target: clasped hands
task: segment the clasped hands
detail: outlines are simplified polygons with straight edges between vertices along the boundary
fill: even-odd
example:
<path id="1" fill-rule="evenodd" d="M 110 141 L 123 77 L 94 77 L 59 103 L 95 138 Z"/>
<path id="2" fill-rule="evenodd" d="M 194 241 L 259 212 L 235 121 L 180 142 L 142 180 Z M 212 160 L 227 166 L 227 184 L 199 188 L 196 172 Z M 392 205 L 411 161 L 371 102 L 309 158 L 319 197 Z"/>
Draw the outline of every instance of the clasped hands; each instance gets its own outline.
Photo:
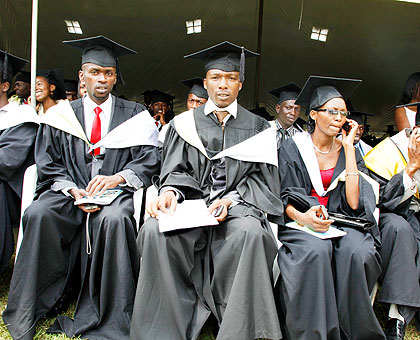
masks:
<path id="1" fill-rule="evenodd" d="M 173 190 L 169 190 L 158 196 L 155 200 L 148 205 L 147 210 L 150 216 L 159 219 L 159 211 L 161 211 L 165 214 L 172 214 L 175 212 L 177 204 L 177 199 L 175 194 Z M 218 222 L 222 222 L 226 219 L 228 211 L 228 207 L 233 203 L 229 198 L 216 199 L 208 208 L 208 212 L 213 213 L 219 206 L 223 206 L 223 209 L 219 216 L 215 217 Z"/>
<path id="2" fill-rule="evenodd" d="M 98 175 L 93 178 L 87 185 L 86 189 L 71 188 L 68 192 L 74 197 L 75 201 L 84 197 L 94 197 L 97 195 L 101 195 L 108 189 L 112 189 L 116 187 L 120 184 L 125 183 L 125 179 L 121 176 L 117 174 L 110 176 Z M 92 209 L 86 209 L 86 205 L 82 204 L 77 206 L 86 213 L 92 213 L 100 210 L 102 208 L 98 207 Z"/>

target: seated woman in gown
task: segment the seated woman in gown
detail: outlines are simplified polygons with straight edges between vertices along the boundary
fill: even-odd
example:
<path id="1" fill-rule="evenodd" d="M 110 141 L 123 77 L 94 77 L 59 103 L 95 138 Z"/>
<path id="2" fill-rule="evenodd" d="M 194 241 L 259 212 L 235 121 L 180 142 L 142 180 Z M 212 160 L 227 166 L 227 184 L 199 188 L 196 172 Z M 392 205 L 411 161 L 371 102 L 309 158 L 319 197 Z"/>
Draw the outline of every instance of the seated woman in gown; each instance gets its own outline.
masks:
<path id="1" fill-rule="evenodd" d="M 279 295 L 280 315 L 286 339 L 300 340 L 337 339 L 386 339 L 371 306 L 370 294 L 381 271 L 380 257 L 374 246 L 379 244 L 378 230 L 373 213 L 376 205 L 374 189 L 378 185 L 363 173 L 367 172 L 360 154 L 355 152 L 353 144 L 358 125 L 355 121 L 345 119 L 348 114 L 345 101 L 362 81 L 311 76 L 295 103 L 306 107 L 309 115 L 308 132 L 300 133 L 283 143 L 279 151 L 279 170 L 281 181 L 281 197 L 285 207 L 285 220 L 297 222 L 297 230 L 286 226 L 279 227 L 279 239 L 283 244 L 278 255 L 281 277 L 276 288 Z M 335 221 L 331 219 L 322 219 L 320 205 L 326 206 L 327 211 L 370 220 L 376 226 L 368 232 L 348 227 L 339 227 L 348 234 L 339 238 L 321 239 L 299 229 L 299 225 L 306 226 L 319 233 L 325 233 Z M 348 132 L 341 128 L 347 122 Z M 342 141 L 336 138 L 342 130 Z"/>

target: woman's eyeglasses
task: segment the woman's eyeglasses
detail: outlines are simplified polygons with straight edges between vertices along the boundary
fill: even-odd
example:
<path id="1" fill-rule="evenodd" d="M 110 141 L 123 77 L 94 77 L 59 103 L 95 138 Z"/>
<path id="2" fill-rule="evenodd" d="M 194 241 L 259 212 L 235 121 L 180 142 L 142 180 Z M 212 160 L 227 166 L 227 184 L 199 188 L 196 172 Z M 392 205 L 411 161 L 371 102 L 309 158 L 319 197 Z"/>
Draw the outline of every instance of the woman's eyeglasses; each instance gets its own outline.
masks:
<path id="1" fill-rule="evenodd" d="M 336 115 L 340 114 L 340 115 L 345 117 L 351 113 L 348 111 L 342 111 L 330 109 L 318 109 L 314 111 L 320 111 L 325 112 L 332 115 Z"/>

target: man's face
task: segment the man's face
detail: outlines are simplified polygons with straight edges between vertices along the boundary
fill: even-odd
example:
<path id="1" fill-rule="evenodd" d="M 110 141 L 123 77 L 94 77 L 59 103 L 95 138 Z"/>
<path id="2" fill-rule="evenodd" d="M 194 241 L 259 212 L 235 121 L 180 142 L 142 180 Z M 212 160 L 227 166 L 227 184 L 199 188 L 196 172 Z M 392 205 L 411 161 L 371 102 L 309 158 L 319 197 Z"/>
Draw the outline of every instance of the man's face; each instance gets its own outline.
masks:
<path id="1" fill-rule="evenodd" d="M 228 106 L 236 100 L 238 94 L 242 87 L 242 83 L 239 81 L 239 72 L 234 71 L 232 72 L 227 72 L 220 70 L 214 69 L 208 71 L 204 80 L 204 86 L 207 90 L 209 96 L 214 103 L 220 108 L 224 108 Z"/>
<path id="2" fill-rule="evenodd" d="M 87 63 L 82 65 L 82 69 L 79 73 L 79 77 L 81 81 L 84 81 L 88 95 L 95 103 L 100 104 L 104 102 L 108 97 L 117 81 L 116 67 L 102 67 L 98 65 L 91 63 Z"/>
<path id="3" fill-rule="evenodd" d="M 357 144 L 360 140 L 363 135 L 364 131 L 364 125 L 362 124 L 358 126 L 355 137 L 354 142 L 354 144 Z"/>
<path id="4" fill-rule="evenodd" d="M 79 86 L 79 91 L 78 89 L 79 94 L 79 98 L 83 98 L 87 92 L 85 83 L 84 81 L 80 81 Z"/>
<path id="5" fill-rule="evenodd" d="M 1 88 L 0 95 L 0 99 L 4 98 L 4 100 L 7 104 L 7 93 L 10 88 L 10 83 L 7 81 L 3 82 L 0 82 L 0 90 Z M 1 77 L 1 73 L 0 75 Z"/>
<path id="6" fill-rule="evenodd" d="M 30 84 L 22 81 L 16 81 L 15 83 L 14 90 L 16 91 L 16 95 L 20 98 L 25 98 L 29 97 L 30 93 Z"/>
<path id="7" fill-rule="evenodd" d="M 156 121 L 160 121 L 163 126 L 165 122 L 164 118 L 167 111 L 168 113 L 169 107 L 169 105 L 165 102 L 157 101 L 159 102 L 155 102 L 150 105 L 150 108 L 152 112 L 153 117 Z"/>
<path id="8" fill-rule="evenodd" d="M 280 123 L 281 123 L 282 127 L 287 129 L 288 128 L 294 123 L 299 116 L 301 107 L 300 105 L 295 105 L 295 100 L 286 100 L 276 106 L 277 118 Z"/>
<path id="9" fill-rule="evenodd" d="M 66 91 L 66 98 L 70 101 L 76 100 L 77 99 L 77 95 L 76 91 Z"/>
<path id="10" fill-rule="evenodd" d="M 199 97 L 196 95 L 192 93 L 191 92 L 188 96 L 187 101 L 187 109 L 189 110 L 194 109 L 206 103 L 207 101 L 207 99 Z"/>

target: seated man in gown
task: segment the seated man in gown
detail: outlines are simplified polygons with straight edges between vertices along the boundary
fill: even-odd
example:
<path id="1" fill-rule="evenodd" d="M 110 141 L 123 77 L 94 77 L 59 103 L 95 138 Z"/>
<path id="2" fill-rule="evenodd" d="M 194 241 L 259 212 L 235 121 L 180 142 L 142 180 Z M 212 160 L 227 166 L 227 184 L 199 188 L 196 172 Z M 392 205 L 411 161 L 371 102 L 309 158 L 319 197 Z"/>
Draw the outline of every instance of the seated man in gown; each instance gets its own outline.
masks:
<path id="1" fill-rule="evenodd" d="M 73 319 L 60 316 L 49 331 L 64 332 L 70 337 L 77 335 L 94 340 L 128 339 L 136 284 L 140 261 L 136 245 L 136 227 L 134 218 L 133 192 L 142 187 L 147 188 L 151 183 L 151 177 L 159 171 L 160 159 L 156 144 L 158 132 L 153 120 L 144 106 L 118 98 L 110 94 L 113 87 L 121 77 L 117 57 L 135 52 L 104 37 L 100 36 L 66 42 L 72 46 L 82 51 L 82 68 L 78 75 L 86 84 L 87 94 L 84 98 L 70 102 L 65 100 L 50 108 L 42 119 L 35 147 L 35 156 L 38 172 L 37 197 L 23 216 L 24 236 L 13 274 L 7 307 L 3 315 L 4 321 L 14 339 L 30 340 L 34 338 L 36 322 L 54 307 L 66 293 L 79 284 L 78 299 Z M 84 197 L 94 197 L 112 188 L 122 189 L 120 194 L 107 206 L 82 205 L 76 206 L 74 201 Z"/>
<path id="2" fill-rule="evenodd" d="M 219 325 L 217 340 L 248 340 L 260 338 L 277 339 L 282 338 L 273 295 L 271 270 L 277 249 L 276 241 L 265 214 L 271 214 L 275 220 L 281 221 L 283 209 L 279 199 L 275 132 L 265 120 L 247 111 L 237 103 L 237 97 L 244 81 L 244 68 L 245 56 L 254 56 L 252 52 L 230 43 L 225 42 L 188 56 L 205 61 L 206 76 L 203 82 L 210 98 L 204 105 L 176 116 L 169 125 L 163 148 L 163 160 L 160 178 L 160 195 L 148 208 L 149 213 L 155 218 L 169 210 L 176 211 L 178 202 L 183 200 L 202 199 L 206 202 L 209 212 L 219 211 L 219 225 L 160 233 L 158 219 L 149 218 L 140 230 L 137 242 L 142 258 L 130 336 L 131 340 L 144 339 L 175 340 L 197 339 L 204 324 L 212 313 Z"/>

